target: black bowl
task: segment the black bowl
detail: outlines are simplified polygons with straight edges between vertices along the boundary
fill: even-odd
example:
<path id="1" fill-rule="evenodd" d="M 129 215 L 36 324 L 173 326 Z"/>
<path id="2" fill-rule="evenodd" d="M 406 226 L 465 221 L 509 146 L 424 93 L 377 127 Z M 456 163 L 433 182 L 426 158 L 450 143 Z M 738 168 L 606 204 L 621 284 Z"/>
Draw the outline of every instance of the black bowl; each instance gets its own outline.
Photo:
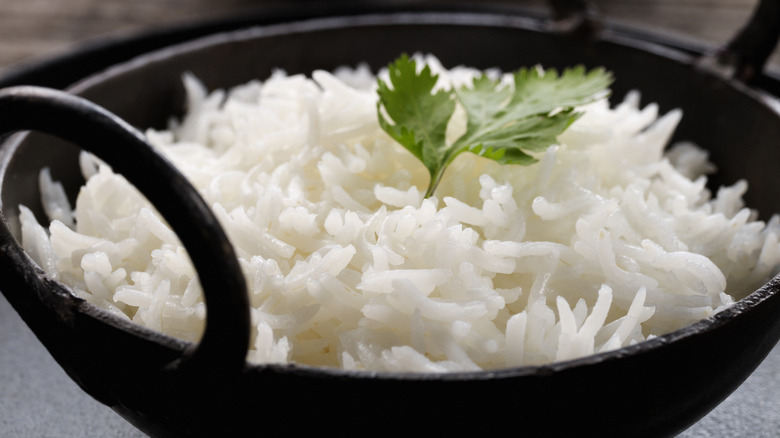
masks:
<path id="1" fill-rule="evenodd" d="M 38 169 L 48 165 L 73 197 L 81 183 L 75 146 L 45 135 L 34 134 L 10 138 L 0 152 L 0 199 L 2 210 L 0 277 L 4 294 L 64 369 L 84 390 L 152 436 L 228 435 L 257 430 L 256 434 L 319 433 L 330 429 L 343 436 L 379 430 L 383 434 L 453 432 L 485 434 L 506 427 L 534 435 L 654 436 L 675 434 L 701 418 L 743 382 L 780 339 L 780 279 L 776 278 L 720 314 L 677 331 L 628 348 L 566 362 L 482 372 L 445 374 L 359 373 L 294 365 L 242 366 L 220 368 L 218 357 L 188 367 L 194 346 L 126 323 L 69 295 L 61 285 L 44 277 L 19 247 L 18 204 L 38 205 Z M 773 163 L 779 162 L 780 117 L 763 96 L 745 86 L 699 69 L 694 56 L 607 31 L 596 39 L 574 38 L 548 31 L 542 22 L 522 16 L 495 13 L 395 12 L 391 13 L 325 17 L 222 33 L 153 52 L 81 81 L 71 91 L 104 107 L 136 127 L 163 126 L 169 116 L 182 112 L 181 73 L 191 71 L 210 88 L 227 87 L 269 75 L 274 67 L 300 74 L 364 61 L 377 70 L 401 53 L 431 52 L 447 66 L 462 64 L 483 68 L 496 67 L 508 70 L 535 64 L 561 68 L 572 65 L 604 66 L 615 73 L 614 95 L 619 100 L 629 89 L 640 89 L 647 101 L 658 102 L 662 111 L 681 107 L 686 115 L 675 136 L 707 148 L 720 171 L 714 185 L 746 179 L 750 185 L 746 202 L 766 216 L 780 211 L 780 201 L 772 191 L 780 180 Z M 209 302 L 208 324 L 212 324 L 213 301 Z"/>

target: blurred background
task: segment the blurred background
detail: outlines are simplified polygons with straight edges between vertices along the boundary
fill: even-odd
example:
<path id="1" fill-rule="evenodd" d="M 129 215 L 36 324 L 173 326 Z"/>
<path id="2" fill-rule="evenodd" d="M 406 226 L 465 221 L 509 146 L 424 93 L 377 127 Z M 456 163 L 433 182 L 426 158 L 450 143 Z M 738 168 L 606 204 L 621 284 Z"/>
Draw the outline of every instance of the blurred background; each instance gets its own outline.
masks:
<path id="1" fill-rule="evenodd" d="M 119 38 L 167 26 L 177 26 L 217 19 L 282 4 L 287 5 L 294 3 L 303 9 L 319 2 L 290 0 L 285 1 L 247 0 L 66 0 L 0 0 L 0 73 L 18 64 L 32 62 L 66 52 L 81 45 L 113 38 Z M 713 47 L 724 45 L 748 19 L 758 0 L 589 0 L 607 19 L 636 27 L 651 33 L 659 33 Z M 545 13 L 548 9 L 548 0 L 500 0 L 492 2 L 524 7 Z M 461 2 L 438 0 L 442 4 L 453 4 Z M 777 63 L 774 56 L 771 61 L 772 69 Z M 405 3 L 418 3 L 406 0 Z"/>

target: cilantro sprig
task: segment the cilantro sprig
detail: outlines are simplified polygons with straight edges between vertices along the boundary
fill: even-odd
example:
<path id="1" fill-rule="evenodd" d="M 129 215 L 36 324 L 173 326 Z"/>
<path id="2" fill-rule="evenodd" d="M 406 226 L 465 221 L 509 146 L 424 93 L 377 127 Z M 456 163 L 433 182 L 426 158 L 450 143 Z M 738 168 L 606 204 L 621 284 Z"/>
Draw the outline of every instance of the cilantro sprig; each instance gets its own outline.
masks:
<path id="1" fill-rule="evenodd" d="M 580 116 L 575 108 L 605 96 L 612 81 L 611 74 L 601 68 L 587 71 L 582 66 L 566 69 L 559 75 L 556 70 L 543 70 L 536 68 L 522 68 L 513 74 L 514 87 L 502 86 L 498 80 L 483 74 L 474 79 L 470 85 L 451 90 L 441 89 L 434 91 L 438 78 L 426 64 L 419 71 L 415 60 L 403 55 L 388 66 L 390 84 L 378 78 L 378 93 L 377 112 L 380 125 L 389 135 L 418 158 L 428 170 L 431 178 L 425 197 L 432 196 L 446 169 L 460 153 L 469 152 L 506 164 L 528 165 L 538 161 L 530 154 L 544 150 L 557 142 L 556 138 Z M 446 140 L 447 127 L 458 103 L 464 108 L 467 116 L 466 132 L 449 145 Z"/>

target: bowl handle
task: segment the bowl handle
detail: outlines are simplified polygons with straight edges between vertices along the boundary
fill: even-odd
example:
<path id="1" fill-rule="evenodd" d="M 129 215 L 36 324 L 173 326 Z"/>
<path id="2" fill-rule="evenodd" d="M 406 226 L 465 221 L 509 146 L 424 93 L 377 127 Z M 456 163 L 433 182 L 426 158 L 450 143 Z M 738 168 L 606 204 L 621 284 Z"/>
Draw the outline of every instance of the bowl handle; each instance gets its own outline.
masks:
<path id="1" fill-rule="evenodd" d="M 776 0 L 758 0 L 749 18 L 728 42 L 713 53 L 703 55 L 700 65 L 725 78 L 732 78 L 750 85 L 764 72 L 767 61 L 777 47 L 780 40 L 780 2 Z M 551 30 L 596 41 L 599 32 L 607 26 L 604 16 L 592 0 L 547 0 L 551 13 Z"/>
<path id="2" fill-rule="evenodd" d="M 207 307 L 205 330 L 198 345 L 172 366 L 174 370 L 183 367 L 193 370 L 211 369 L 236 372 L 243 368 L 249 343 L 250 321 L 246 283 L 233 248 L 215 216 L 198 192 L 178 170 L 149 144 L 141 133 L 112 113 L 82 98 L 54 89 L 29 86 L 19 86 L 0 89 L 0 137 L 19 131 L 33 130 L 56 136 L 73 143 L 94 154 L 133 184 L 157 209 L 175 231 L 185 247 L 199 277 Z"/>
<path id="3" fill-rule="evenodd" d="M 733 77 L 748 84 L 757 75 L 763 72 L 767 61 L 777 46 L 780 39 L 780 3 L 776 0 L 760 0 L 751 15 L 748 21 L 725 46 L 718 52 L 719 61 L 723 64 L 732 66 L 734 70 Z"/>

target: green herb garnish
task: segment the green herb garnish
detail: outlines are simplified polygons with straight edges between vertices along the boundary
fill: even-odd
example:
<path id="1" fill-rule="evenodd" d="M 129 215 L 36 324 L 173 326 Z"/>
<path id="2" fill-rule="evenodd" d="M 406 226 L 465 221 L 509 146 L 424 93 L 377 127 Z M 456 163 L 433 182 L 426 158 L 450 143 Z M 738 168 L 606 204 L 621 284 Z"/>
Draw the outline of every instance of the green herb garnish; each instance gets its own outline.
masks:
<path id="1" fill-rule="evenodd" d="M 389 68 L 391 87 L 381 79 L 377 80 L 379 99 L 377 106 L 379 123 L 386 132 L 419 159 L 429 171 L 431 178 L 425 197 L 431 197 L 442 177 L 445 170 L 460 153 L 467 151 L 506 164 L 528 165 L 538 161 L 528 153 L 542 151 L 556 142 L 556 138 L 581 114 L 574 111 L 576 107 L 606 96 L 612 80 L 611 74 L 602 69 L 595 69 L 588 72 L 581 66 L 565 70 L 560 75 L 554 70 L 541 71 L 537 68 L 523 68 L 514 73 L 514 87 L 502 86 L 497 79 L 493 79 L 484 74 L 475 79 L 471 85 L 452 90 L 433 91 L 438 79 L 426 64 L 418 73 L 416 62 L 403 54 Z M 450 145 L 446 141 L 447 126 L 458 103 L 464 107 L 467 117 L 467 131 Z"/>

